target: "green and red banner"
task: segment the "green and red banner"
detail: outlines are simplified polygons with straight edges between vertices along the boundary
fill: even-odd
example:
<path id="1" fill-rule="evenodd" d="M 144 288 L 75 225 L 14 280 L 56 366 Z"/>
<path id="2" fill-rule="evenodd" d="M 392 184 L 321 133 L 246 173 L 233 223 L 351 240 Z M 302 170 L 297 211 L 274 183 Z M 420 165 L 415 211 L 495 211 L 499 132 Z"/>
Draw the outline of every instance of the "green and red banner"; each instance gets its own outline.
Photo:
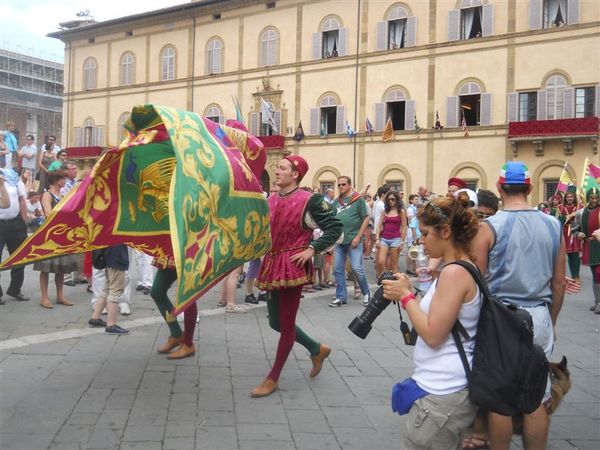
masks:
<path id="1" fill-rule="evenodd" d="M 0 265 L 0 270 L 57 256 L 85 252 L 118 244 L 126 244 L 156 258 L 161 264 L 174 259 L 179 279 L 174 315 L 178 314 L 230 271 L 247 261 L 261 256 L 271 248 L 268 207 L 258 180 L 264 169 L 266 158 L 262 145 L 258 139 L 238 129 L 220 125 L 196 114 L 158 105 L 142 105 L 134 108 L 128 123 L 129 137 L 119 147 L 108 150 L 97 162 L 89 175 L 58 204 L 39 229 Z"/>

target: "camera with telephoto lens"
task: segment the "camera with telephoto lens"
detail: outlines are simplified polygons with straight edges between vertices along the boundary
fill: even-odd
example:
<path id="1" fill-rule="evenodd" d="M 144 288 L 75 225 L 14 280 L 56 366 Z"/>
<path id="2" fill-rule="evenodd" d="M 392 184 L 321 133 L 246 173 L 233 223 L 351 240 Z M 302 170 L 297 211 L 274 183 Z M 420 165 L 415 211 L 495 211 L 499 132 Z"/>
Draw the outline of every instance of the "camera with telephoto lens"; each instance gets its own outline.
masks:
<path id="1" fill-rule="evenodd" d="M 348 326 L 348 327 L 354 334 L 362 339 L 366 338 L 372 328 L 372 324 L 381 313 L 391 302 L 384 299 L 383 294 L 383 287 L 379 287 L 374 294 L 362 314 L 354 319 Z M 392 272 L 387 271 L 382 273 L 378 280 L 380 286 L 383 280 L 396 280 Z"/>

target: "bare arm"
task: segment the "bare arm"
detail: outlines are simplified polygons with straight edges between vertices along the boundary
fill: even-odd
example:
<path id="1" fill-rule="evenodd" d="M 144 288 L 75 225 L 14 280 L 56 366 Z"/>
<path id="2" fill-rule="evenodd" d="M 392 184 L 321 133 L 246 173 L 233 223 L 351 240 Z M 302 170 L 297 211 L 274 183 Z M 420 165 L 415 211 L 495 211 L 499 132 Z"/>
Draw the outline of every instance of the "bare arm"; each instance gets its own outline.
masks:
<path id="1" fill-rule="evenodd" d="M 26 200 L 24 196 L 19 196 L 19 208 L 20 214 L 22 218 L 26 223 L 28 219 L 28 213 L 27 209 Z"/>
<path id="2" fill-rule="evenodd" d="M 10 198 L 6 188 L 4 177 L 0 174 L 0 208 L 4 209 L 10 207 Z"/>
<path id="3" fill-rule="evenodd" d="M 471 248 L 475 258 L 475 262 L 482 274 L 486 274 L 488 263 L 488 255 L 494 241 L 494 235 L 489 225 L 484 222 L 479 225 L 478 233 L 475 237 Z"/>
<path id="4" fill-rule="evenodd" d="M 436 291 L 432 299 L 428 315 L 422 311 L 417 301 L 409 301 L 406 305 L 406 310 L 413 325 L 419 335 L 429 347 L 435 348 L 445 342 L 458 316 L 461 307 L 464 302 L 470 300 L 475 296 L 476 290 L 474 281 L 464 268 L 456 265 L 450 265 L 443 270 L 437 283 Z M 384 298 L 398 301 L 413 291 L 407 276 L 396 274 L 399 280 L 385 280 L 381 283 L 384 287 Z"/>
<path id="5" fill-rule="evenodd" d="M 406 211 L 403 209 L 400 216 L 401 218 L 401 235 L 405 241 L 407 238 L 407 218 Z"/>
<path id="6" fill-rule="evenodd" d="M 566 254 L 564 238 L 561 239 L 560 249 L 554 263 L 554 269 L 551 283 L 552 295 L 552 304 L 550 310 L 551 319 L 554 327 L 556 325 L 556 321 L 563 304 L 566 284 Z"/>
<path id="7" fill-rule="evenodd" d="M 47 217 L 50 213 L 52 211 L 51 198 L 51 194 L 47 191 L 42 194 L 41 200 L 42 210 L 45 216 Z"/>
<path id="8" fill-rule="evenodd" d="M 361 238 L 369 223 L 369 217 L 367 214 L 363 220 L 363 221 L 359 230 L 356 236 L 353 240 L 351 244 L 351 248 L 356 248 Z"/>

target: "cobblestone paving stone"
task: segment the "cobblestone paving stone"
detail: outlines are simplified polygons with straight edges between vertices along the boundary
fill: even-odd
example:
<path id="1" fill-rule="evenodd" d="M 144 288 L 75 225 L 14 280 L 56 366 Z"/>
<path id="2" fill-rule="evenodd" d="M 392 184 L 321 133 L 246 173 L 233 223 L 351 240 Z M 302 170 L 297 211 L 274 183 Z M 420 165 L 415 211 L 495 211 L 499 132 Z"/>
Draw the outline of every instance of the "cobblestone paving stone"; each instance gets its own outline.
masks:
<path id="1" fill-rule="evenodd" d="M 152 450 L 301 449 L 305 450 L 356 449 L 402 449 L 404 418 L 391 413 L 389 397 L 392 384 L 411 375 L 412 349 L 404 345 L 398 327 L 398 318 L 393 307 L 381 314 L 366 341 L 350 334 L 346 325 L 363 310 L 359 301 L 350 301 L 348 306 L 333 309 L 327 305 L 334 292 L 330 289 L 304 296 L 297 322 L 310 334 L 334 349 L 321 374 L 314 379 L 309 378 L 310 359 L 303 347 L 295 346 L 280 378 L 280 389 L 268 398 L 251 399 L 248 392 L 263 379 L 274 359 L 278 335 L 270 329 L 264 302 L 242 315 L 227 314 L 215 305 L 219 293 L 216 287 L 199 302 L 201 318 L 196 331 L 197 355 L 182 361 L 169 361 L 154 349 L 167 338 L 168 331 L 149 296 L 132 292 L 132 316 L 119 318 L 119 324 L 133 329 L 129 336 L 113 337 L 86 326 L 91 311 L 85 285 L 65 289 L 76 306 L 46 310 L 39 307 L 39 276 L 28 267 L 23 291 L 32 300 L 22 304 L 6 296 L 7 304 L 0 307 L 0 450 L 72 450 L 79 449 Z M 566 354 L 574 386 L 552 419 L 548 449 L 600 449 L 600 317 L 586 310 L 592 299 L 590 278 L 585 267 L 581 294 L 568 296 L 558 322 L 558 336 L 553 361 Z M 374 280 L 372 261 L 366 262 L 368 278 Z M 512 448 L 521 449 L 520 441 L 514 438 Z M 8 274 L 2 274 L 4 288 L 8 283 Z M 243 303 L 243 293 L 238 289 L 238 301 Z"/>

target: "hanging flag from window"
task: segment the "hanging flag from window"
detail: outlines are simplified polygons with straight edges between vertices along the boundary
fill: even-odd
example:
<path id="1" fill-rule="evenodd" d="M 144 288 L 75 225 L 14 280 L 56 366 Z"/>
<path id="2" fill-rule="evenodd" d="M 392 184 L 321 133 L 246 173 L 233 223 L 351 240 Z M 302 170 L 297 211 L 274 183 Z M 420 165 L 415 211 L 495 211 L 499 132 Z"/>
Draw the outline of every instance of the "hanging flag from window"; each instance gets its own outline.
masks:
<path id="1" fill-rule="evenodd" d="M 262 124 L 268 124 L 272 129 L 275 135 L 278 131 L 275 119 L 275 112 L 272 103 L 265 101 L 261 96 L 261 104 Z"/>
<path id="2" fill-rule="evenodd" d="M 374 132 L 374 130 L 373 126 L 368 118 L 368 116 L 365 121 L 365 130 L 367 134 L 370 134 Z"/>
<path id="3" fill-rule="evenodd" d="M 444 127 L 441 123 L 439 118 L 439 114 L 437 110 L 436 111 L 435 120 L 435 124 L 434 128 L 441 131 Z"/>
<path id="4" fill-rule="evenodd" d="M 469 134 L 465 117 L 464 111 L 461 107 L 462 120 L 461 123 L 462 129 L 464 133 L 464 137 L 468 137 L 469 135 Z"/>
<path id="5" fill-rule="evenodd" d="M 293 137 L 293 140 L 299 142 L 305 139 L 305 133 L 304 133 L 301 121 L 300 122 Z"/>
<path id="6" fill-rule="evenodd" d="M 422 129 L 422 127 L 420 127 L 417 120 L 416 111 L 414 113 L 414 123 L 415 131 L 419 134 Z"/>
<path id="7" fill-rule="evenodd" d="M 382 141 L 385 142 L 389 141 L 394 139 L 394 131 L 391 116 L 388 117 L 388 118 L 382 134 Z"/>
<path id="8" fill-rule="evenodd" d="M 351 139 L 357 135 L 357 133 L 352 127 L 349 123 L 350 122 L 346 121 L 346 132 L 348 136 L 349 139 Z"/>

